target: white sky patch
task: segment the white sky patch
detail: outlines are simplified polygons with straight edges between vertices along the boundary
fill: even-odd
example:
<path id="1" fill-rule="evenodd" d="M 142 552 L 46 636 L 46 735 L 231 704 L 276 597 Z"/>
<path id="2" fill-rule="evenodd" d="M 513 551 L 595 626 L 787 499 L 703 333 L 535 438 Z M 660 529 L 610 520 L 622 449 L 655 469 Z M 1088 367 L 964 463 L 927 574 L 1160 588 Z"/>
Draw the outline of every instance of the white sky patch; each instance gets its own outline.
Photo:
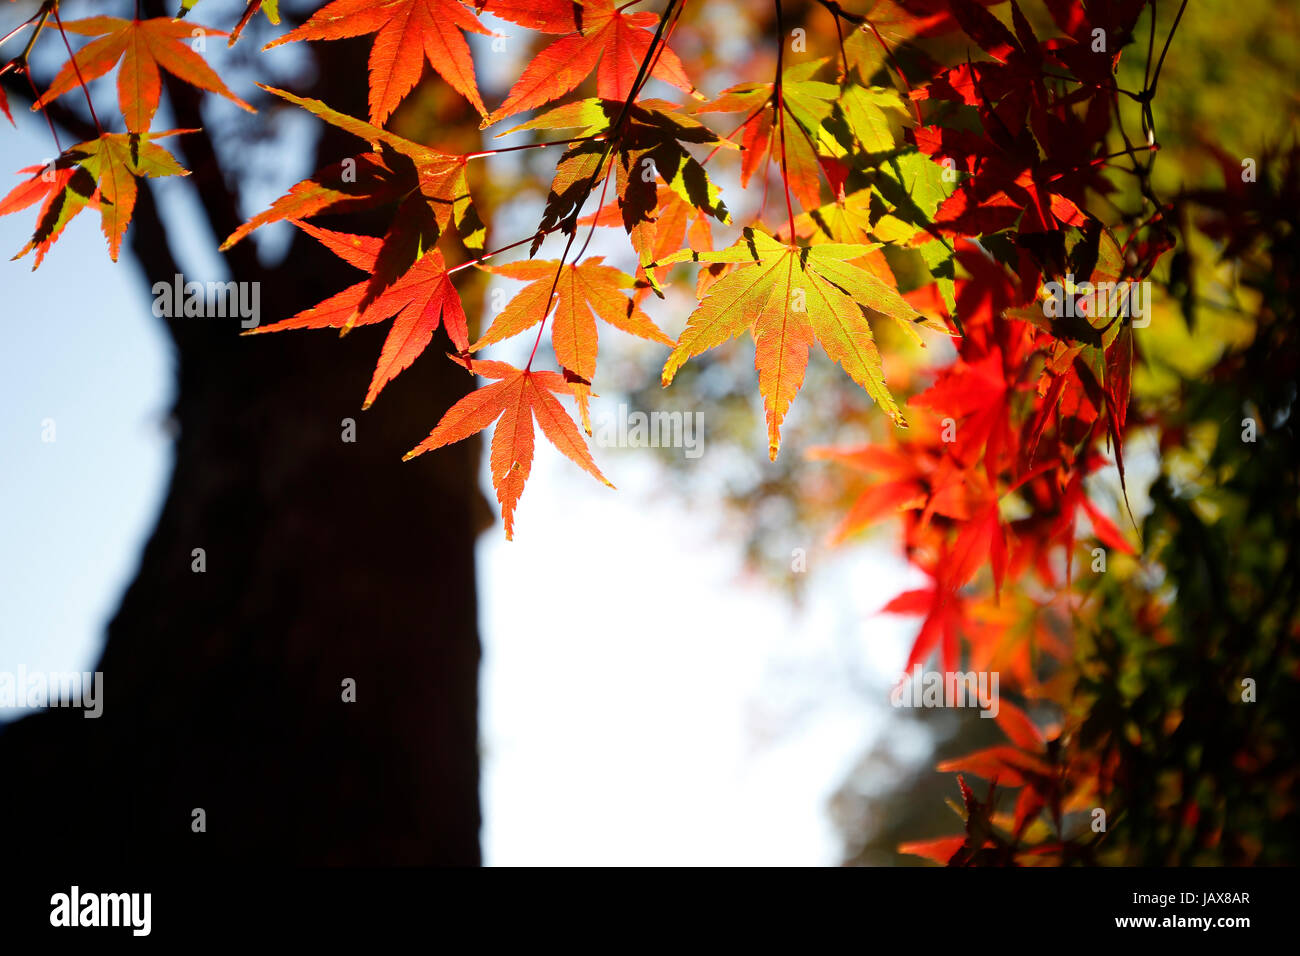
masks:
<path id="1" fill-rule="evenodd" d="M 889 669 L 900 667 L 916 623 L 871 614 L 906 585 L 897 562 L 866 551 L 830 558 L 798 613 L 781 594 L 741 580 L 735 543 L 712 536 L 708 521 L 673 497 L 657 495 L 655 467 L 648 457 L 621 455 L 601 463 L 620 490 L 604 489 L 539 441 L 537 460 L 518 510 L 513 543 L 495 526 L 479 543 L 480 591 L 485 654 L 481 684 L 485 861 L 490 865 L 835 864 L 844 850 L 827 812 L 830 798 L 886 724 Z"/>

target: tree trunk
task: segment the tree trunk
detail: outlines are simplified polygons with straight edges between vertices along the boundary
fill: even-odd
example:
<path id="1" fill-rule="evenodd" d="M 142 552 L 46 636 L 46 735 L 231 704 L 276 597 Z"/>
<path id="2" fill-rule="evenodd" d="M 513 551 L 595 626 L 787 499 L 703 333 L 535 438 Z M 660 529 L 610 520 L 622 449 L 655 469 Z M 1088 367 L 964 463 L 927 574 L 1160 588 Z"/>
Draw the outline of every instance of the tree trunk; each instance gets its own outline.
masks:
<path id="1" fill-rule="evenodd" d="M 472 440 L 404 464 L 400 456 L 421 440 L 447 407 L 472 387 L 472 377 L 441 358 L 441 331 L 425 357 L 388 386 L 372 410 L 359 410 L 387 326 L 358 329 L 343 341 L 323 331 L 240 338 L 237 319 L 170 320 L 178 363 L 175 468 L 160 518 L 109 632 L 102 659 L 104 716 L 86 720 L 78 710 L 50 710 L 19 721 L 0 733 L 0 763 L 7 781 L 0 804 L 10 850 L 40 857 L 109 863 L 231 861 L 306 864 L 478 864 L 477 638 L 473 541 L 487 514 L 476 484 L 480 445 Z M 266 271 L 245 242 L 228 257 L 236 280 L 260 281 L 263 321 L 287 317 L 360 278 L 314 242 L 299 236 L 285 265 Z M 207 136 L 180 140 L 216 238 L 227 236 L 240 215 Z M 314 94 L 355 115 L 365 115 L 364 44 L 328 44 Z M 171 281 L 175 266 L 151 193 L 143 188 L 130 238 L 148 281 Z M 171 88 L 178 127 L 199 126 L 192 90 Z M 359 141 L 331 131 L 319 150 L 332 161 L 361 150 Z M 355 420 L 355 442 L 344 441 L 344 418 Z M 355 703 L 344 700 L 346 681 L 355 681 Z M 206 570 L 196 571 L 195 549 L 201 549 Z"/>

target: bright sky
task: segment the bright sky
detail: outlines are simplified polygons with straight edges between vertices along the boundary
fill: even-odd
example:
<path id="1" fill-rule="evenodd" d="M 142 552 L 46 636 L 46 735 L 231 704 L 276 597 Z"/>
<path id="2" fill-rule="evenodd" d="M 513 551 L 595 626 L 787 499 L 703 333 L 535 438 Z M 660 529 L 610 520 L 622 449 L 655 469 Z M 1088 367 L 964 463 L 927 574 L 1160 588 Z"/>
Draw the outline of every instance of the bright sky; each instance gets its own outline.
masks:
<path id="1" fill-rule="evenodd" d="M 662 496 L 647 449 L 602 456 L 618 492 L 602 488 L 551 450 L 543 448 L 518 512 L 514 542 L 493 528 L 479 543 L 485 656 L 482 715 L 485 748 L 486 858 L 492 864 L 831 864 L 843 851 L 827 814 L 828 800 L 884 727 L 888 668 L 897 668 L 914 625 L 871 615 L 902 586 L 894 562 L 867 553 L 835 559 L 813 547 L 809 567 L 816 574 L 805 609 L 797 614 L 780 595 L 740 580 L 737 542 L 714 536 L 708 519 Z"/>
<path id="2" fill-rule="evenodd" d="M 20 659 L 29 669 L 54 670 L 88 667 L 98 655 L 104 628 L 134 570 L 138 553 L 155 520 L 172 454 L 162 426 L 172 390 L 171 362 L 161 324 L 150 313 L 150 300 L 138 270 L 126 260 L 114 268 L 92 211 L 73 224 L 38 272 L 30 272 L 32 259 L 7 262 L 30 238 L 36 210 L 0 217 L 0 474 L 0 670 L 13 671 Z M 0 130 L 0 194 L 18 182 L 15 169 L 47 157 L 50 143 L 29 120 L 18 134 Z"/>

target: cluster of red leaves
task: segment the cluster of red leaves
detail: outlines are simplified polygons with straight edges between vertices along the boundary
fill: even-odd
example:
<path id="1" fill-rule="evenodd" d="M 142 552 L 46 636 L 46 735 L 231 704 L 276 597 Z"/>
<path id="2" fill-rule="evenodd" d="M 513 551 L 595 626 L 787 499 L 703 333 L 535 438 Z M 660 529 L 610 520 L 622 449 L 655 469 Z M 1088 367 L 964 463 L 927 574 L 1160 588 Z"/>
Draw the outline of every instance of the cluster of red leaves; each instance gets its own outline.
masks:
<path id="1" fill-rule="evenodd" d="M 917 410 L 910 433 L 856 449 L 818 449 L 814 454 L 862 471 L 870 480 L 833 535 L 838 541 L 889 518 L 901 518 L 905 554 L 931 581 L 888 602 L 882 612 L 923 618 L 905 670 L 938 656 L 944 671 L 998 671 L 1002 689 L 1034 701 L 1054 698 L 1042 683 L 1043 659 L 1067 660 L 1071 649 L 1063 638 L 1079 611 L 1069 588 L 1082 517 L 1103 548 L 1133 554 L 1128 536 L 1088 498 L 1083 479 L 1114 461 L 1121 479 L 1134 347 L 1131 319 L 1121 316 L 1063 318 L 1043 306 L 1043 285 L 1070 275 L 1096 283 L 1144 278 L 1167 244 L 1137 241 L 1136 230 L 1123 245 L 1085 205 L 1089 196 L 1110 194 L 1105 150 L 1117 99 L 1114 76 L 1122 39 L 1130 34 L 1145 1 L 1086 5 L 1076 0 L 1047 0 L 1059 35 L 1040 42 L 1016 1 L 1009 0 L 1010 27 L 974 0 L 951 0 L 949 23 L 929 23 L 928 36 L 959 29 L 986 56 L 934 72 L 910 94 L 928 115 L 910 134 L 921 151 L 958 172 L 961 183 L 937 209 L 933 224 L 952 241 L 964 276 L 956 281 L 957 354 L 909 404 Z M 940 764 L 939 768 L 989 779 L 990 798 L 980 802 L 959 776 L 966 820 L 965 834 L 904 845 L 900 850 L 952 865 L 1057 861 L 1065 854 L 1062 815 L 1091 806 L 1104 770 L 1061 744 L 1062 727 L 1041 729 L 1003 696 L 998 722 L 1012 742 Z M 1021 788 L 1009 818 L 994 811 L 993 786 Z M 950 120 L 955 105 L 978 117 L 978 131 Z M 1028 840 L 1028 826 L 1043 813 L 1052 826 Z M 920 13 L 928 5 L 900 0 L 898 7 Z M 1102 56 L 1095 39 L 1109 37 L 1110 51 Z"/>

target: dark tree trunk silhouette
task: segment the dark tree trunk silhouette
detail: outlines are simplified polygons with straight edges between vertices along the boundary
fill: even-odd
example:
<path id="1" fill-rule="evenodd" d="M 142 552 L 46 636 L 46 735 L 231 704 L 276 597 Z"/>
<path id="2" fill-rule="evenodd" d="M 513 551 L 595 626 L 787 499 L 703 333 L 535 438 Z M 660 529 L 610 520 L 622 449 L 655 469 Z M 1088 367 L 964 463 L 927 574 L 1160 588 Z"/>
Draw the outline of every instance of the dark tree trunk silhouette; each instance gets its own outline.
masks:
<path id="1" fill-rule="evenodd" d="M 344 342 L 325 332 L 241 338 L 236 320 L 170 319 L 178 379 L 175 464 L 164 505 L 135 577 L 111 625 L 99 670 L 104 671 L 104 712 L 97 720 L 68 709 L 28 716 L 0 732 L 0 763 L 6 779 L 0 809 L 14 858 L 144 862 L 259 861 L 316 864 L 478 864 L 477 674 L 479 657 L 473 545 L 488 514 L 476 483 L 480 445 L 470 441 L 404 464 L 400 458 L 472 384 L 471 376 L 439 357 L 442 332 L 427 356 L 388 386 L 372 410 L 359 410 L 387 326 L 355 330 Z M 284 264 L 267 269 L 247 241 L 227 255 L 235 280 L 260 281 L 263 322 L 287 317 L 353 281 L 349 269 L 313 241 L 298 236 Z M 176 139 L 218 243 L 241 221 L 236 188 L 223 174 L 212 138 L 205 134 Z M 365 42 L 321 44 L 319 77 L 309 93 L 355 115 L 365 115 Z M 170 281 L 177 268 L 150 189 L 144 188 L 128 239 L 148 282 Z M 193 89 L 173 84 L 168 90 L 179 127 L 202 126 Z M 360 141 L 327 129 L 314 168 L 359 151 Z M 343 441 L 344 418 L 355 419 L 356 442 Z M 356 702 L 343 701 L 346 679 L 355 680 Z M 205 572 L 192 570 L 197 548 L 204 551 Z M 76 133 L 77 116 L 65 111 L 60 119 Z M 207 832 L 192 828 L 201 808 Z"/>

